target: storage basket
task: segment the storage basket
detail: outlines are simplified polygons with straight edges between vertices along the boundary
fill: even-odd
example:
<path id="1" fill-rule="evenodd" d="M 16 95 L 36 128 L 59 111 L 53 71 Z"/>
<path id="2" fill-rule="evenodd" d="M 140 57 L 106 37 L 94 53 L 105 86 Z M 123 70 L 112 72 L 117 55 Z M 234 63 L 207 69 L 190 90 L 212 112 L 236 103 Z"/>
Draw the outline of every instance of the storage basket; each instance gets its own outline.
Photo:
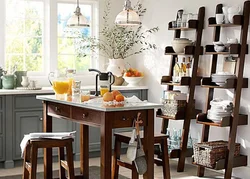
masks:
<path id="1" fill-rule="evenodd" d="M 194 161 L 197 164 L 211 168 L 215 168 L 216 162 L 221 159 L 225 159 L 226 158 L 226 154 L 228 143 L 227 141 L 222 141 L 215 141 L 209 142 L 197 143 L 193 144 L 194 156 L 193 155 Z M 237 156 L 240 154 L 240 145 L 241 144 L 237 143 L 235 145 L 235 150 L 234 155 Z"/>
<path id="2" fill-rule="evenodd" d="M 162 111 L 163 115 L 165 115 L 171 117 L 176 117 L 174 116 L 178 113 L 176 112 L 185 112 L 187 102 L 185 101 L 187 100 L 176 100 L 166 99 L 162 99 L 162 105 L 163 103 Z"/>

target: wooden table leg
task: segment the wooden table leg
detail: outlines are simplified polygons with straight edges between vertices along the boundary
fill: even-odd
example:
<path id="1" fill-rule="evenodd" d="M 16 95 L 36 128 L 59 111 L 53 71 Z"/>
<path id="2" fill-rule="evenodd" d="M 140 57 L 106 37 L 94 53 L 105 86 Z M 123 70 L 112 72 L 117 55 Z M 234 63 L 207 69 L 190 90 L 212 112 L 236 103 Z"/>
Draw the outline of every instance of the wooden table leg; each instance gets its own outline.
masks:
<path id="1" fill-rule="evenodd" d="M 147 123 L 144 127 L 144 138 L 147 140 L 144 140 L 144 149 L 146 156 L 148 164 L 147 162 L 147 166 L 148 165 L 147 171 L 143 176 L 144 179 L 153 179 L 154 177 L 154 110 L 148 110 L 147 117 Z"/>
<path id="2" fill-rule="evenodd" d="M 45 148 L 44 151 L 44 179 L 52 179 L 52 174 L 53 176 L 52 169 L 52 149 L 50 148 Z M 48 111 L 47 107 L 47 103 L 45 101 L 43 104 L 43 131 L 46 132 L 52 132 L 52 117 L 47 115 Z"/>
<path id="3" fill-rule="evenodd" d="M 81 124 L 80 127 L 80 164 L 81 174 L 82 174 L 84 179 L 88 179 L 89 177 L 89 126 Z"/>
<path id="4" fill-rule="evenodd" d="M 105 118 L 106 119 L 102 120 L 101 129 L 101 162 L 100 160 L 101 168 L 101 179 L 111 179 L 111 166 L 112 148 L 112 123 L 110 122 L 113 117 L 113 116 L 108 113 L 106 115 L 105 113 Z M 108 120 L 109 119 L 111 120 Z"/>

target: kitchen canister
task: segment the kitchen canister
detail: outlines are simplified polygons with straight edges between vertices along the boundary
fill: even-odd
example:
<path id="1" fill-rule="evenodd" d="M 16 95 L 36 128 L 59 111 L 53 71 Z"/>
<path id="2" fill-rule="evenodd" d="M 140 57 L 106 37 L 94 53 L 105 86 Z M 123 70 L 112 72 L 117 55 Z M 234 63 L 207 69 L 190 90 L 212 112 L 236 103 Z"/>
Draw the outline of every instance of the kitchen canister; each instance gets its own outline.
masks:
<path id="1" fill-rule="evenodd" d="M 21 83 L 22 81 L 22 76 L 27 76 L 27 71 L 17 71 L 14 73 L 16 76 L 16 87 L 22 87 Z"/>
<path id="2" fill-rule="evenodd" d="M 2 81 L 2 85 L 3 89 L 13 89 L 17 86 L 15 85 L 16 83 L 16 76 L 12 74 L 8 74 L 10 75 L 4 75 L 1 77 Z"/>

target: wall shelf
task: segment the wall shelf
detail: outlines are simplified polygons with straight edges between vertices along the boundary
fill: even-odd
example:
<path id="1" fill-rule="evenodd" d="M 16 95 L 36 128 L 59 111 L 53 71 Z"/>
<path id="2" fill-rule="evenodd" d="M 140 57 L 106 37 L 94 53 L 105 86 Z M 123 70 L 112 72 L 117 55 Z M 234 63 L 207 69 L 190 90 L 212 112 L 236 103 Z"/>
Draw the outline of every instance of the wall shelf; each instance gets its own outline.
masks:
<path id="1" fill-rule="evenodd" d="M 230 27 L 241 26 L 243 23 L 243 16 L 241 15 L 235 15 L 233 18 L 233 23 L 223 24 L 217 24 L 216 22 L 216 18 L 214 17 L 210 17 L 208 20 L 209 27 Z"/>
<path id="2" fill-rule="evenodd" d="M 170 153 L 169 154 L 169 158 L 173 159 L 174 158 L 179 158 L 181 153 L 181 150 L 179 149 L 172 149 Z M 193 153 L 193 148 L 187 148 L 186 157 L 192 157 Z"/>
<path id="3" fill-rule="evenodd" d="M 225 85 L 221 87 L 212 82 L 210 78 L 203 78 L 201 84 L 202 87 L 208 87 L 206 109 L 205 114 L 198 114 L 196 122 L 203 125 L 201 142 L 207 142 L 209 139 L 210 126 L 223 127 L 230 127 L 229 134 L 229 140 L 226 153 L 226 158 L 221 160 L 217 161 L 216 166 L 212 169 L 219 170 L 225 168 L 224 179 L 231 179 L 232 173 L 232 168 L 237 167 L 243 166 L 247 166 L 247 156 L 240 155 L 235 157 L 234 155 L 237 131 L 238 126 L 248 124 L 248 115 L 239 114 L 239 112 L 242 88 L 248 88 L 248 79 L 244 78 L 243 77 L 245 61 L 245 55 L 248 54 L 248 48 L 247 41 L 249 24 L 250 8 L 250 1 L 244 1 L 243 15 L 234 15 L 232 24 L 216 24 L 216 21 L 214 17 L 208 18 L 208 26 L 214 28 L 214 35 L 213 42 L 220 41 L 222 27 L 228 27 L 237 26 L 241 27 L 240 44 L 231 44 L 226 52 L 214 52 L 214 45 L 206 45 L 204 54 L 212 55 L 211 62 L 211 66 L 210 75 L 216 73 L 217 63 L 218 59 L 218 55 L 238 55 L 238 58 L 236 62 L 236 67 L 235 74 L 237 77 L 237 79 L 230 79 L 226 80 Z M 207 118 L 207 112 L 210 108 L 210 101 L 213 100 L 214 92 L 215 88 L 234 88 L 234 95 L 233 104 L 234 108 L 231 116 L 238 116 L 236 117 L 229 117 L 221 118 L 220 123 L 216 123 L 208 119 Z M 197 175 L 203 178 L 206 167 L 198 164 L 198 168 Z M 223 4 L 218 4 L 216 8 L 215 14 L 222 13 Z"/>
<path id="4" fill-rule="evenodd" d="M 240 156 L 235 156 L 233 159 L 233 168 L 245 166 L 247 166 L 247 156 L 243 155 L 238 155 Z M 224 159 L 220 159 L 222 160 L 217 161 L 215 166 L 214 168 L 208 167 L 202 165 L 196 164 L 194 161 L 193 164 L 201 167 L 204 167 L 216 170 L 221 170 L 226 168 L 226 160 Z"/>
<path id="5" fill-rule="evenodd" d="M 207 114 L 203 113 L 199 114 L 198 114 L 196 118 L 196 122 L 199 124 L 207 125 L 211 126 L 222 127 L 228 127 L 232 125 L 232 121 L 235 119 L 231 116 L 232 117 L 225 117 L 221 118 L 220 123 L 215 122 L 211 121 L 213 120 L 207 119 Z M 239 114 L 238 125 L 248 125 L 248 117 L 247 115 Z"/>
<path id="6" fill-rule="evenodd" d="M 181 79 L 179 83 L 172 82 L 172 77 L 170 76 L 162 76 L 161 83 L 163 85 L 178 86 L 189 86 L 191 81 L 191 77 L 181 77 Z M 201 83 L 201 81 L 202 77 L 197 77 L 196 80 L 196 85 L 200 85 Z"/>
<path id="7" fill-rule="evenodd" d="M 196 30 L 198 26 L 198 20 L 189 20 L 188 23 L 188 27 L 177 27 L 173 28 L 172 26 L 172 22 L 169 22 L 168 26 L 168 30 L 180 30 L 185 31 Z"/>
<path id="8" fill-rule="evenodd" d="M 170 73 L 168 76 L 163 76 L 161 80 L 161 85 L 168 85 L 168 90 L 173 90 L 175 86 L 189 86 L 189 97 L 187 101 L 187 105 L 185 111 L 181 111 L 177 113 L 175 117 L 170 117 L 162 115 L 162 113 L 158 113 L 157 116 L 163 119 L 162 122 L 162 133 L 166 133 L 166 130 L 168 127 L 169 120 L 183 120 L 183 130 L 181 140 L 182 138 L 181 144 L 182 143 L 181 147 L 178 151 L 178 155 L 175 154 L 175 157 L 179 158 L 178 163 L 177 172 L 183 172 L 185 164 L 185 158 L 189 152 L 187 148 L 187 144 L 189 133 L 191 119 L 194 119 L 196 115 L 202 111 L 200 110 L 194 110 L 194 100 L 195 86 L 200 85 L 201 77 L 197 77 L 197 71 L 199 62 L 199 58 L 203 53 L 203 48 L 201 44 L 202 35 L 204 27 L 205 7 L 200 7 L 198 14 L 198 20 L 190 20 L 188 24 L 190 26 L 183 28 L 173 28 L 171 21 L 169 24 L 169 30 L 174 30 L 174 38 L 181 38 L 181 31 L 191 30 L 195 30 L 196 36 L 194 45 L 190 46 L 186 46 L 183 53 L 176 53 L 170 45 L 165 48 L 165 55 L 170 55 L 172 56 L 171 60 Z M 182 77 L 180 83 L 172 83 L 173 70 L 175 63 L 175 58 L 179 55 L 193 55 L 192 77 Z"/>
<path id="9" fill-rule="evenodd" d="M 164 119 L 175 120 L 185 120 L 186 116 L 186 110 L 182 111 L 178 111 L 174 117 L 172 116 L 167 116 L 163 114 L 162 113 L 161 109 L 158 109 L 157 113 L 157 117 Z M 196 119 L 197 114 L 200 114 L 202 111 L 198 109 L 192 109 L 191 119 Z"/>
<path id="10" fill-rule="evenodd" d="M 208 77 L 204 78 L 202 78 L 201 81 L 201 86 L 205 88 L 216 88 L 227 89 L 236 88 L 237 86 L 237 79 L 233 78 L 235 79 L 227 79 L 225 82 L 225 84 L 221 85 L 220 86 L 213 82 L 212 83 L 212 79 Z M 248 88 L 248 78 L 243 78 L 243 81 L 242 88 Z"/>
<path id="11" fill-rule="evenodd" d="M 204 54 L 207 55 L 217 55 L 215 54 L 220 55 L 240 55 L 241 47 L 241 45 L 239 44 L 230 44 L 230 46 L 229 46 L 227 51 L 220 52 L 216 52 L 214 49 L 214 45 L 207 45 L 205 46 L 205 50 Z M 248 51 L 245 53 L 248 54 Z"/>

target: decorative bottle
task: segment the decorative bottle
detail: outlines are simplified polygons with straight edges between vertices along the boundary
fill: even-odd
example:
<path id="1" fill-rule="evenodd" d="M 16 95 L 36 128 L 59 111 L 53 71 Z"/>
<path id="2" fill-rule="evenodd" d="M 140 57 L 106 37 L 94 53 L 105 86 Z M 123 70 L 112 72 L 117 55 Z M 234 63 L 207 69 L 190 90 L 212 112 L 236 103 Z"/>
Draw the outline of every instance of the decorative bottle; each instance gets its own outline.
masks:
<path id="1" fill-rule="evenodd" d="M 178 58 L 176 57 L 174 68 L 173 73 L 174 78 L 175 77 L 179 77 L 180 75 L 180 67 L 178 63 Z"/>
<path id="2" fill-rule="evenodd" d="M 184 56 L 181 62 L 181 74 L 182 78 L 183 76 L 187 76 L 186 73 L 186 65 L 185 58 Z"/>
<path id="3" fill-rule="evenodd" d="M 186 67 L 186 75 L 190 77 L 192 76 L 192 69 L 191 58 L 189 57 L 187 58 Z"/>

